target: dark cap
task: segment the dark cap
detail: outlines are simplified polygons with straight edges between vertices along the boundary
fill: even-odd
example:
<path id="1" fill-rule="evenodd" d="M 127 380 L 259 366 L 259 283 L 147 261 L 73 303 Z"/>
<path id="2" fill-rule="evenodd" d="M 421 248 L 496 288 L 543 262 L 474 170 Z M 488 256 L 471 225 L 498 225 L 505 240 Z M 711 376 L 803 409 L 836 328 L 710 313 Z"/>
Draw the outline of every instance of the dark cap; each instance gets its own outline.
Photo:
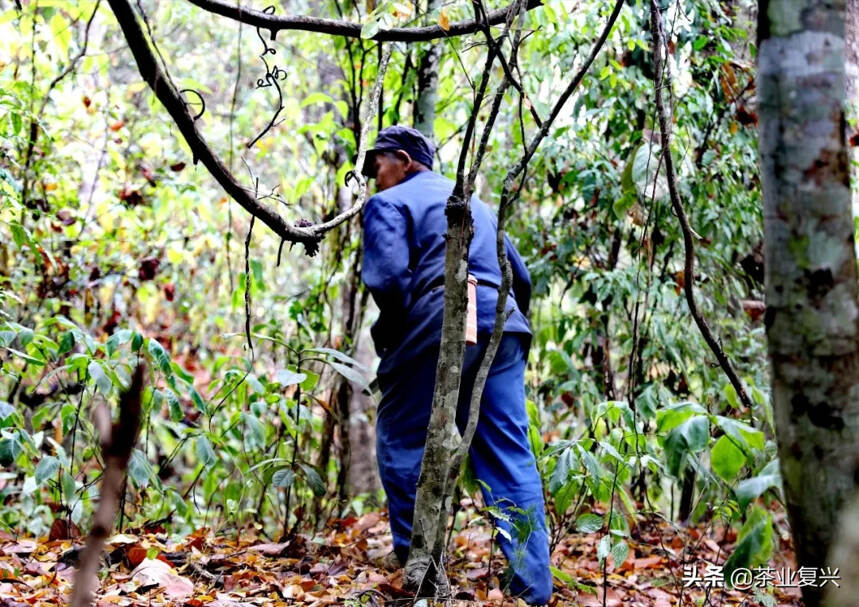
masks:
<path id="1" fill-rule="evenodd" d="M 362 171 L 363 175 L 375 179 L 374 155 L 380 152 L 402 150 L 408 153 L 411 158 L 431 169 L 435 147 L 420 131 L 410 127 L 399 125 L 394 125 L 380 130 L 373 147 L 367 151 Z"/>

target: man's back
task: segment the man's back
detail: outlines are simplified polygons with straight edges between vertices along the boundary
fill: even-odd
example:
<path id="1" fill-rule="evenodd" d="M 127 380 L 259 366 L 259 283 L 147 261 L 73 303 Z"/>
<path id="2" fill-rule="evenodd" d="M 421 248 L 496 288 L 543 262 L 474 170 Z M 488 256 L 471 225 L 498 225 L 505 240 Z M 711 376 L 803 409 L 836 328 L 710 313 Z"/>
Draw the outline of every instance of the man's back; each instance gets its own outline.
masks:
<path id="1" fill-rule="evenodd" d="M 373 196 L 364 208 L 364 255 L 362 276 L 380 309 L 380 317 L 372 329 L 377 351 L 382 358 L 379 373 L 389 372 L 439 341 L 443 309 L 443 282 L 447 223 L 445 205 L 454 185 L 451 180 L 431 171 L 412 173 L 399 184 Z M 474 226 L 474 234 L 469 251 L 469 272 L 478 279 L 478 333 L 491 333 L 494 322 L 497 287 L 501 280 L 496 251 L 497 221 L 489 206 L 473 196 L 470 205 Z M 529 276 L 515 247 L 506 239 L 507 255 L 513 271 L 513 297 L 508 297 L 507 310 L 512 311 L 505 324 L 505 331 L 530 335 L 530 327 L 526 318 L 531 288 Z"/>

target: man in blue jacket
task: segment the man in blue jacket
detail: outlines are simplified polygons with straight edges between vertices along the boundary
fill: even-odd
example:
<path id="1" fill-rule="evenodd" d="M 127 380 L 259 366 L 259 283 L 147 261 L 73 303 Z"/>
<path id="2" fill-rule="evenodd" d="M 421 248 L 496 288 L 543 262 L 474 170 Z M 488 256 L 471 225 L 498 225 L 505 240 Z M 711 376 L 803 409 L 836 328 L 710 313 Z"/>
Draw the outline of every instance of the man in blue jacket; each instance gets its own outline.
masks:
<path id="1" fill-rule="evenodd" d="M 369 199 L 363 211 L 364 245 L 362 276 L 381 312 L 371 331 L 380 360 L 377 375 L 382 394 L 377 414 L 377 454 L 380 474 L 389 502 L 389 512 L 396 556 L 404 564 L 408 555 L 416 489 L 431 410 L 442 323 L 446 219 L 445 206 L 454 182 L 432 171 L 434 147 L 418 130 L 396 125 L 380 131 L 374 148 L 369 151 L 362 172 L 376 181 L 377 194 Z M 512 540 L 499 533 L 499 542 L 512 571 L 510 591 L 534 605 L 548 602 L 552 589 L 542 487 L 528 439 L 524 387 L 524 371 L 531 335 L 527 316 L 531 289 L 529 274 L 511 241 L 504 241 L 513 273 L 512 293 L 507 300 L 508 315 L 500 344 L 484 389 L 478 426 L 470 451 L 471 465 L 481 483 L 486 503 L 504 509 L 517 525 L 498 522 Z M 477 278 L 478 344 L 466 348 L 457 421 L 461 432 L 466 425 L 469 399 L 476 372 L 493 327 L 500 274 L 496 252 L 497 219 L 486 204 L 473 196 L 470 205 L 475 230 L 469 251 L 469 272 Z"/>

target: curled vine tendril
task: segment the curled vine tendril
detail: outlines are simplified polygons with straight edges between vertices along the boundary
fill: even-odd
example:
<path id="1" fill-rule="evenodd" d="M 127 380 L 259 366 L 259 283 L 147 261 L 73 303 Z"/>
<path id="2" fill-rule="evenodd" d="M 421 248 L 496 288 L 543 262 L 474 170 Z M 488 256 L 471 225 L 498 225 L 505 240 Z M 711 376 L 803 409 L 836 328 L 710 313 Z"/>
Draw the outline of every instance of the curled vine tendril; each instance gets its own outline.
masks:
<path id="1" fill-rule="evenodd" d="M 194 89 L 186 89 L 188 88 L 180 90 L 180 93 L 184 93 L 189 92 L 195 94 L 198 98 L 202 106 L 200 110 L 193 118 L 194 122 L 201 117 L 202 117 L 205 112 L 206 108 L 206 104 L 204 99 L 200 93 Z"/>
<path id="2" fill-rule="evenodd" d="M 265 67 L 265 72 L 264 77 L 258 78 L 256 82 L 257 88 L 263 88 L 274 87 L 278 96 L 278 106 L 267 126 L 245 147 L 250 148 L 277 124 L 277 119 L 280 113 L 283 109 L 283 96 L 281 87 L 279 82 L 286 80 L 288 74 L 286 70 L 274 65 L 270 65 L 266 59 L 266 55 L 276 55 L 276 49 L 269 46 L 261 32 L 261 29 L 257 26 L 256 31 L 258 36 L 263 45 L 263 51 L 259 56 Z M 263 12 L 267 14 L 273 14 L 276 7 L 272 5 L 265 8 Z"/>

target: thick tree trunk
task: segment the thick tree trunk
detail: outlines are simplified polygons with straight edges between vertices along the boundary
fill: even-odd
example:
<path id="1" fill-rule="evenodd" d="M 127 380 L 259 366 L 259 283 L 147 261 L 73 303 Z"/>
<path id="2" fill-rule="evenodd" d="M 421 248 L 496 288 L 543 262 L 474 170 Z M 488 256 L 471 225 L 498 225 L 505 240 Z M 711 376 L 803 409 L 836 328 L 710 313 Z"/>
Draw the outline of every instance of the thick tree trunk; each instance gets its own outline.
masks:
<path id="1" fill-rule="evenodd" d="M 825 3 L 803 0 L 759 3 L 759 47 L 760 149 L 763 181 L 767 308 L 765 317 L 773 379 L 773 400 L 783 484 L 799 565 L 815 567 L 838 566 L 825 560 L 836 531 L 837 515 L 854 486 L 859 462 L 859 313 L 845 115 L 845 37 L 846 1 Z M 819 605 L 822 589 L 806 585 L 802 592 L 807 606 Z"/>

